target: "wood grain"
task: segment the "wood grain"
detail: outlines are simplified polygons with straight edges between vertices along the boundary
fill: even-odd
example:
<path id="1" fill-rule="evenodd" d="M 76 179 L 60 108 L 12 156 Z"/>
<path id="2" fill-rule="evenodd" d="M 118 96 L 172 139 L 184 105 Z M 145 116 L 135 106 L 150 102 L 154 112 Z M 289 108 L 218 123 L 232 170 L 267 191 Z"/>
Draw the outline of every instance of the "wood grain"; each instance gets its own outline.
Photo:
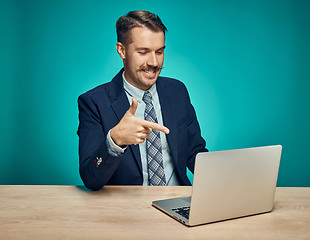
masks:
<path id="1" fill-rule="evenodd" d="M 187 227 L 152 207 L 150 203 L 154 200 L 190 195 L 191 187 L 159 187 L 125 186 L 109 186 L 98 192 L 87 191 L 84 187 L 72 186 L 10 186 L 2 185 L 0 189 L 0 239 L 84 239 L 179 239 L 255 239 L 299 239 L 310 240 L 310 188 L 277 188 L 274 209 L 271 213 L 264 214 L 193 227 Z"/>

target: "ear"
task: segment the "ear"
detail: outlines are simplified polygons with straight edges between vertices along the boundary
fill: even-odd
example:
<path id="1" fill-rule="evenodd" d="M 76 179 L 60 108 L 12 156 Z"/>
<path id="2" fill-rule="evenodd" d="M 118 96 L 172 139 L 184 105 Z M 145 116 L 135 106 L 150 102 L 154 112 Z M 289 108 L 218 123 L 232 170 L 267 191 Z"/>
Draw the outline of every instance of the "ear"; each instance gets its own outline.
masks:
<path id="1" fill-rule="evenodd" d="M 119 41 L 116 45 L 116 49 L 120 57 L 124 60 L 126 55 L 125 52 L 125 46 L 120 42 Z"/>

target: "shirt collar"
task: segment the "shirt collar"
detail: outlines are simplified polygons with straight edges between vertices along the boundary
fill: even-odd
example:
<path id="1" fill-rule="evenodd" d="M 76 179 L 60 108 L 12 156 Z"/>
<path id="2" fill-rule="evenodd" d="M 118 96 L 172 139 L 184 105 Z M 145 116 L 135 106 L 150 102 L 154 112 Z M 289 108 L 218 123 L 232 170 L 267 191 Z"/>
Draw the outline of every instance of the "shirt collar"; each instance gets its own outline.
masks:
<path id="1" fill-rule="evenodd" d="M 128 82 L 127 81 L 125 77 L 125 70 L 122 74 L 124 86 L 124 90 L 132 97 L 136 98 L 139 103 L 141 103 L 143 96 L 146 91 L 140 89 L 134 86 Z M 152 94 L 153 98 L 154 98 L 157 91 L 156 88 L 156 83 L 152 85 L 152 86 L 148 91 Z"/>

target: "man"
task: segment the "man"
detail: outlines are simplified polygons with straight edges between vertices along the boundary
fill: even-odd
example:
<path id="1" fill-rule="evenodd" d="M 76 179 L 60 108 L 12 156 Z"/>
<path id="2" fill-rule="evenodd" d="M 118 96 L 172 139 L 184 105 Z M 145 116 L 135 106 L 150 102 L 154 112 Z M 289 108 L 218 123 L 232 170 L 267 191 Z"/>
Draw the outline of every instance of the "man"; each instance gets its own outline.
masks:
<path id="1" fill-rule="evenodd" d="M 171 78 L 159 77 L 164 62 L 165 36 L 166 28 L 157 15 L 146 11 L 133 11 L 124 16 L 120 17 L 116 24 L 118 41 L 116 45 L 117 52 L 123 61 L 124 67 L 110 82 L 99 86 L 81 95 L 78 100 L 80 125 L 78 129 L 79 141 L 80 175 L 86 187 L 93 190 L 99 190 L 105 185 L 191 185 L 186 173 L 187 166 L 193 173 L 196 154 L 207 150 L 203 139 L 193 106 L 191 105 L 188 93 L 183 83 Z"/>

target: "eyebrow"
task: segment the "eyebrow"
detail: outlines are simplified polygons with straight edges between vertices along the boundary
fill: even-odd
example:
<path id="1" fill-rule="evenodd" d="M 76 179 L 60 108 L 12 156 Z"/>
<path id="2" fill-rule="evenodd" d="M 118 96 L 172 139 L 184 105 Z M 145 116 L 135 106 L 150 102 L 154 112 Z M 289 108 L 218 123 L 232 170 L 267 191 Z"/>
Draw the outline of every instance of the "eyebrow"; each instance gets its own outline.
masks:
<path id="1" fill-rule="evenodd" d="M 148 51 L 151 49 L 142 47 L 140 48 L 136 48 L 137 51 Z M 157 51 L 163 50 L 167 47 L 165 46 L 162 47 L 156 50 Z"/>

